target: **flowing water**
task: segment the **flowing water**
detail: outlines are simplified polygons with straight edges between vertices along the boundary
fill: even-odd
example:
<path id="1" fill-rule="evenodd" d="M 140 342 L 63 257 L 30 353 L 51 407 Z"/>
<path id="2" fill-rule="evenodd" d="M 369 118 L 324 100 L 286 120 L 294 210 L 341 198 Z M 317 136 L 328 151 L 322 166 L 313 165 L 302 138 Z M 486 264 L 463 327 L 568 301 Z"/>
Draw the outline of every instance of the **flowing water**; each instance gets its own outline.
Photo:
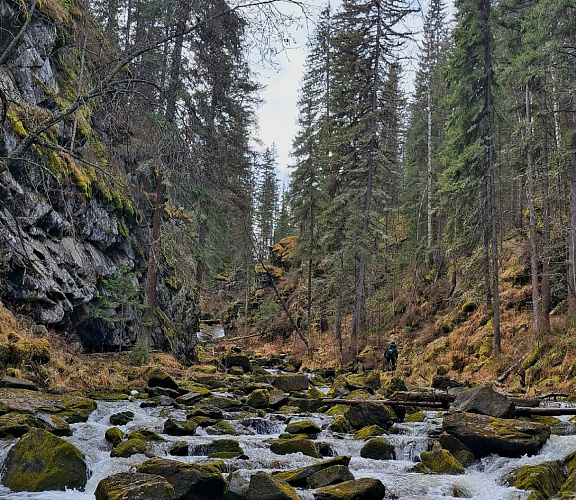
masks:
<path id="1" fill-rule="evenodd" d="M 349 467 L 356 478 L 371 477 L 380 479 L 386 488 L 386 498 L 404 500 L 471 498 L 479 500 L 519 500 L 528 498 L 528 493 L 501 484 L 502 477 L 516 466 L 537 463 L 562 458 L 576 449 L 576 436 L 552 436 L 537 456 L 514 459 L 491 456 L 467 469 L 466 474 L 460 476 L 440 475 L 426 475 L 410 472 L 419 453 L 430 449 L 441 428 L 441 418 L 437 412 L 427 412 L 426 422 L 394 424 L 387 439 L 395 446 L 396 460 L 378 461 L 359 457 L 363 442 L 348 436 L 343 439 L 325 430 L 333 418 L 322 414 L 289 416 L 270 414 L 263 418 L 255 416 L 234 420 L 234 414 L 229 414 L 229 423 L 242 435 L 236 436 L 208 435 L 204 429 L 198 428 L 196 435 L 187 437 L 162 435 L 167 441 L 151 443 L 153 454 L 191 463 L 209 463 L 205 454 L 206 445 L 214 439 L 230 437 L 239 441 L 248 459 L 225 460 L 231 468 L 246 476 L 258 470 L 267 471 L 289 469 L 312 464 L 319 460 L 299 454 L 277 455 L 271 452 L 265 440 L 278 437 L 283 431 L 288 420 L 311 419 L 324 429 L 316 439 L 329 449 L 332 456 L 352 455 Z M 121 428 L 125 433 L 142 427 L 162 434 L 164 421 L 168 418 L 185 419 L 185 411 L 163 408 L 140 408 L 140 402 L 100 402 L 86 423 L 72 424 L 73 436 L 66 438 L 85 454 L 91 475 L 84 492 L 75 491 L 31 493 L 15 493 L 0 485 L 0 498 L 8 500 L 25 499 L 48 500 L 93 500 L 95 488 L 101 479 L 119 472 L 131 471 L 148 457 L 139 454 L 129 458 L 110 458 L 111 445 L 104 439 L 105 430 L 110 427 L 109 416 L 115 413 L 128 410 L 135 412 L 134 420 Z M 184 440 L 189 443 L 189 457 L 171 457 L 167 452 L 175 442 Z M 9 449 L 16 441 L 1 441 L 0 446 L 0 461 L 3 461 Z M 313 492 L 298 489 L 301 500 L 313 500 Z"/>

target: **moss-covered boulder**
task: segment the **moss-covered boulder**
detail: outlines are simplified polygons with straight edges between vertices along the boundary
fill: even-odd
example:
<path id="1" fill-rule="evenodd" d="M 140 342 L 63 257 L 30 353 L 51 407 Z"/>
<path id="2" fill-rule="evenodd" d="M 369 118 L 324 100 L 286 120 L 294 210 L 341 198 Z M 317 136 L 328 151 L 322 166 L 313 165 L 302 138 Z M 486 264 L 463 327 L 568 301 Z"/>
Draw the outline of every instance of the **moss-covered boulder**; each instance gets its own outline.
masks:
<path id="1" fill-rule="evenodd" d="M 209 426 L 205 428 L 206 433 L 210 435 L 229 435 L 236 436 L 240 433 L 235 429 L 225 420 L 220 420 L 213 425 Z"/>
<path id="2" fill-rule="evenodd" d="M 165 421 L 163 430 L 164 434 L 175 436 L 189 436 L 194 435 L 199 425 L 194 421 L 190 420 L 182 421 L 169 418 Z"/>
<path id="3" fill-rule="evenodd" d="M 34 428 L 44 428 L 43 422 L 31 414 L 27 414 L 12 412 L 0 416 L 0 438 L 4 438 L 8 437 L 13 438 L 20 437 L 25 434 L 30 430 Z"/>
<path id="4" fill-rule="evenodd" d="M 209 408 L 214 407 L 219 409 L 223 411 L 239 411 L 244 409 L 244 405 L 238 400 L 233 398 L 224 396 L 213 395 L 203 399 L 200 403 L 198 407 L 207 407 Z"/>
<path id="5" fill-rule="evenodd" d="M 383 403 L 367 401 L 366 403 L 359 405 L 353 405 L 348 408 L 344 414 L 345 417 L 354 429 L 360 429 L 366 426 L 377 425 L 387 430 L 395 423 L 399 421 L 399 419 L 392 409 Z"/>
<path id="6" fill-rule="evenodd" d="M 178 383 L 164 370 L 160 368 L 155 367 L 150 369 L 147 374 L 148 378 L 148 388 L 157 387 L 174 390 L 178 390 L 179 388 Z"/>
<path id="7" fill-rule="evenodd" d="M 42 429 L 32 429 L 26 434 L 11 448 L 3 465 L 5 471 L 2 477 L 2 484 L 15 491 L 38 491 L 76 489 L 82 490 L 86 486 L 87 476 L 87 466 L 83 455 L 76 447 L 64 440 Z"/>
<path id="8" fill-rule="evenodd" d="M 294 488 L 284 481 L 278 478 L 264 472 L 258 472 L 251 476 L 247 496 L 247 500 L 299 500 L 298 494 Z"/>
<path id="9" fill-rule="evenodd" d="M 505 478 L 505 483 L 519 489 L 531 491 L 530 500 L 545 500 L 556 496 L 563 484 L 567 479 L 562 461 L 550 461 L 535 465 L 531 465 L 523 466 L 515 470 Z"/>
<path id="10" fill-rule="evenodd" d="M 538 452 L 550 436 L 550 429 L 547 425 L 535 422 L 530 422 L 517 419 L 503 419 L 477 414 L 453 412 L 445 415 L 443 419 L 443 430 L 452 435 L 469 448 L 477 459 L 492 453 L 507 457 L 519 457 L 525 454 L 534 455 Z"/>
<path id="11" fill-rule="evenodd" d="M 95 500 L 138 500 L 142 499 L 167 500 L 175 500 L 175 495 L 173 487 L 163 477 L 156 475 L 136 473 L 120 473 L 101 480 L 98 485 L 95 492 Z"/>
<path id="12" fill-rule="evenodd" d="M 105 439 L 112 444 L 113 447 L 117 447 L 123 440 L 124 436 L 124 432 L 117 427 L 113 427 L 107 429 L 105 433 Z"/>
<path id="13" fill-rule="evenodd" d="M 250 482 L 250 478 L 246 475 L 242 474 L 238 471 L 234 471 L 228 475 L 227 480 L 227 485 L 223 500 L 246 500 L 248 493 L 249 486 Z"/>
<path id="14" fill-rule="evenodd" d="M 337 415 L 328 427 L 329 430 L 335 433 L 339 433 L 343 434 L 347 433 L 352 429 L 349 423 L 343 415 Z"/>
<path id="15" fill-rule="evenodd" d="M 141 473 L 158 475 L 164 478 L 171 484 L 174 489 L 175 495 L 175 500 L 222 500 L 226 486 L 226 482 L 222 475 L 212 467 L 186 463 L 168 459 L 157 457 L 146 461 L 137 468 L 137 472 Z"/>
<path id="16" fill-rule="evenodd" d="M 209 457 L 215 458 L 222 453 L 230 454 L 230 456 L 236 456 L 243 455 L 244 452 L 240 445 L 238 441 L 234 439 L 216 439 L 211 442 L 207 447 L 206 452 Z"/>
<path id="17" fill-rule="evenodd" d="M 454 436 L 453 436 L 444 432 L 439 436 L 439 442 L 442 448 L 450 452 L 456 460 L 462 464 L 465 468 L 471 465 L 475 462 L 474 456 L 470 449 L 461 442 Z"/>
<path id="18" fill-rule="evenodd" d="M 274 387 L 284 392 L 292 393 L 298 391 L 304 391 L 308 390 L 309 386 L 309 381 L 308 377 L 304 374 L 285 374 L 283 375 L 275 375 L 273 382 Z"/>
<path id="19" fill-rule="evenodd" d="M 335 465 L 319 471 L 307 478 L 307 486 L 312 489 L 320 488 L 352 480 L 354 480 L 354 476 L 346 465 Z"/>
<path id="20" fill-rule="evenodd" d="M 270 393 L 265 389 L 256 389 L 248 396 L 247 400 L 247 404 L 252 407 L 257 409 L 262 408 L 268 408 L 270 405 Z"/>
<path id="21" fill-rule="evenodd" d="M 318 489 L 314 493 L 314 500 L 382 500 L 385 495 L 385 488 L 380 480 L 371 478 L 361 478 L 356 480 L 352 480 Z"/>
<path id="22" fill-rule="evenodd" d="M 405 422 L 422 422 L 426 419 L 426 414 L 423 412 L 416 412 L 412 413 L 407 413 L 404 419 Z"/>
<path id="23" fill-rule="evenodd" d="M 169 449 L 169 454 L 173 456 L 187 456 L 189 451 L 188 443 L 185 441 L 178 441 Z"/>
<path id="24" fill-rule="evenodd" d="M 431 451 L 420 453 L 420 461 L 413 469 L 418 472 L 430 474 L 463 474 L 465 471 L 464 467 L 453 457 L 449 451 L 442 449 L 439 443 L 436 443 Z"/>
<path id="25" fill-rule="evenodd" d="M 121 425 L 125 425 L 133 420 L 134 416 L 134 412 L 130 411 L 126 411 L 113 414 L 109 417 L 109 421 L 111 425 L 117 426 Z"/>
<path id="26" fill-rule="evenodd" d="M 341 398 L 347 396 L 351 392 L 348 386 L 346 380 L 346 376 L 341 375 L 334 380 L 330 388 L 327 393 L 327 397 L 332 398 Z"/>
<path id="27" fill-rule="evenodd" d="M 365 440 L 372 437 L 379 436 L 386 434 L 386 430 L 381 427 L 377 425 L 370 425 L 363 428 L 359 430 L 353 435 L 356 440 Z"/>
<path id="28" fill-rule="evenodd" d="M 513 418 L 515 411 L 515 406 L 513 402 L 505 396 L 495 391 L 490 383 L 485 383 L 474 387 L 462 390 L 458 393 L 455 400 L 452 405 L 451 409 L 469 413 L 477 413 L 499 418 Z"/>
<path id="29" fill-rule="evenodd" d="M 321 432 L 321 427 L 314 422 L 310 420 L 303 420 L 299 421 L 291 422 L 285 427 L 285 432 L 292 434 L 302 434 L 310 436 L 315 436 Z"/>
<path id="30" fill-rule="evenodd" d="M 321 457 L 312 441 L 308 439 L 296 438 L 292 439 L 276 439 L 270 441 L 270 450 L 274 453 L 281 455 L 284 455 L 294 453 L 299 453 L 316 458 L 321 458 Z"/>
<path id="31" fill-rule="evenodd" d="M 237 347 L 233 347 L 224 357 L 222 361 L 224 365 L 228 368 L 235 367 L 241 367 L 243 373 L 248 373 L 251 371 L 251 367 L 249 358 L 241 349 Z"/>
<path id="32" fill-rule="evenodd" d="M 381 374 L 380 370 L 371 370 L 371 371 L 360 373 L 362 374 L 351 374 L 346 377 L 346 382 L 347 386 L 350 390 L 363 389 L 367 390 L 371 392 L 378 390 L 381 386 Z"/>
<path id="33" fill-rule="evenodd" d="M 407 387 L 404 381 L 401 377 L 394 376 L 388 381 L 382 385 L 380 392 L 387 396 L 392 394 L 397 391 L 408 391 Z"/>
<path id="34" fill-rule="evenodd" d="M 295 487 L 306 487 L 308 478 L 319 472 L 334 466 L 348 466 L 351 459 L 351 456 L 338 456 L 315 464 L 287 471 L 283 471 L 274 473 L 274 476 L 283 480 Z"/>
<path id="35" fill-rule="evenodd" d="M 147 441 L 140 439 L 129 439 L 120 443 L 111 451 L 110 456 L 113 457 L 127 458 L 133 455 L 138 454 L 147 454 Z"/>
<path id="36" fill-rule="evenodd" d="M 368 440 L 361 448 L 360 455 L 363 458 L 368 458 L 378 460 L 393 460 L 395 457 L 394 448 L 384 437 L 376 437 Z"/>
<path id="37" fill-rule="evenodd" d="M 132 431 L 128 434 L 127 439 L 140 439 L 146 441 L 165 441 L 165 438 L 161 436 L 157 433 L 148 429 L 143 428 Z"/>
<path id="38" fill-rule="evenodd" d="M 193 405 L 204 398 L 211 395 L 211 391 L 208 389 L 200 386 L 188 384 L 189 385 L 184 384 L 184 389 L 188 391 L 184 394 L 176 398 L 176 402 L 180 404 L 185 406 L 189 406 Z"/>

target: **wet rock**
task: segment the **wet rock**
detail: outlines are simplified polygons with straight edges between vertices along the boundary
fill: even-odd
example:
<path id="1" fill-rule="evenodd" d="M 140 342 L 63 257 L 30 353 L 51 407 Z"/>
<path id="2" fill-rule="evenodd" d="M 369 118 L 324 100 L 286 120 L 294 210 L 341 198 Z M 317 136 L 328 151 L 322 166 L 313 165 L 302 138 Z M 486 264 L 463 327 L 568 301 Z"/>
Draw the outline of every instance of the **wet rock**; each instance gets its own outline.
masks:
<path id="1" fill-rule="evenodd" d="M 206 398 L 200 403 L 199 407 L 215 407 L 221 410 L 226 411 L 241 411 L 245 406 L 238 400 L 233 398 L 222 396 L 216 396 L 212 395 L 212 396 Z"/>
<path id="2" fill-rule="evenodd" d="M 550 436 L 550 427 L 544 424 L 516 419 L 501 419 L 484 415 L 454 412 L 445 414 L 443 421 L 443 430 L 454 436 L 471 450 L 475 457 L 479 458 L 493 453 L 507 457 L 519 457 L 525 454 L 532 455 L 537 453 Z"/>
<path id="3" fill-rule="evenodd" d="M 189 406 L 193 405 L 202 399 L 211 395 L 211 391 L 207 389 L 202 387 L 197 386 L 192 389 L 190 387 L 186 387 L 188 392 L 176 398 L 176 402 L 180 404 L 185 406 Z"/>
<path id="4" fill-rule="evenodd" d="M 532 492 L 530 498 L 536 500 L 543 500 L 554 497 L 559 492 L 567 478 L 562 461 L 552 461 L 534 465 L 529 465 L 518 468 L 508 475 L 504 480 L 504 483 L 522 490 L 527 490 Z"/>
<path id="5" fill-rule="evenodd" d="M 189 451 L 188 447 L 188 443 L 185 441 L 178 441 L 173 445 L 169 451 L 169 454 L 173 456 L 187 456 Z"/>
<path id="6" fill-rule="evenodd" d="M 349 423 L 344 416 L 338 414 L 334 419 L 328 428 L 332 432 L 344 434 L 348 433 L 352 429 Z"/>
<path id="7" fill-rule="evenodd" d="M 219 408 L 215 406 L 209 405 L 202 405 L 191 410 L 186 415 L 187 419 L 192 419 L 196 417 L 205 417 L 216 420 L 221 419 L 223 415 L 223 411 Z"/>
<path id="8" fill-rule="evenodd" d="M 120 443 L 111 451 L 110 456 L 115 457 L 127 458 L 133 455 L 138 454 L 147 454 L 147 441 L 140 439 L 129 439 Z"/>
<path id="9" fill-rule="evenodd" d="M 298 408 L 300 412 L 317 412 L 323 406 L 322 399 L 310 399 L 306 397 L 295 397 L 293 396 L 288 399 L 288 405 Z"/>
<path id="10" fill-rule="evenodd" d="M 347 481 L 339 484 L 317 489 L 314 493 L 314 500 L 382 500 L 385 495 L 385 488 L 380 480 L 371 478 L 361 478 L 356 480 Z"/>
<path id="11" fill-rule="evenodd" d="M 308 436 L 316 436 L 321 432 L 321 428 L 314 422 L 310 420 L 303 420 L 301 421 L 291 422 L 285 427 L 285 432 L 291 434 L 304 434 Z"/>
<path id="12" fill-rule="evenodd" d="M 174 490 L 168 481 L 162 477 L 157 475 L 138 473 L 119 473 L 101 480 L 98 485 L 95 492 L 95 500 L 137 500 L 141 499 L 168 500 L 175 500 L 175 495 Z"/>
<path id="13" fill-rule="evenodd" d="M 363 458 L 369 458 L 379 460 L 392 460 L 395 458 L 394 447 L 384 438 L 378 436 L 367 441 L 361 448 L 360 455 Z"/>
<path id="14" fill-rule="evenodd" d="M 33 415 L 12 412 L 0 416 L 0 438 L 4 438 L 8 437 L 13 438 L 20 437 L 26 433 L 31 429 L 36 428 L 44 428 L 43 423 Z"/>
<path id="15" fill-rule="evenodd" d="M 161 387 L 150 387 L 148 390 L 149 397 L 155 397 L 162 396 L 176 400 L 180 396 L 180 392 L 177 390 Z"/>
<path id="16" fill-rule="evenodd" d="M 16 413 L 28 413 L 33 414 L 42 413 L 56 415 L 69 423 L 85 422 L 89 416 L 96 408 L 96 404 L 94 400 L 78 396 L 59 396 L 21 389 L 0 388 L 0 407 L 3 413 L 15 412 Z"/>
<path id="17" fill-rule="evenodd" d="M 213 468 L 194 464 L 190 464 L 168 459 L 156 457 L 149 460 L 143 463 L 137 468 L 137 472 L 141 473 L 158 475 L 163 477 L 171 484 L 174 489 L 175 495 L 175 500 L 222 500 L 226 486 L 226 482 L 222 475 Z"/>
<path id="18" fill-rule="evenodd" d="M 297 391 L 306 391 L 309 387 L 309 381 L 306 375 L 302 374 L 286 374 L 284 375 L 278 375 L 274 376 L 273 383 L 274 387 L 284 392 L 291 393 Z"/>
<path id="19" fill-rule="evenodd" d="M 250 478 L 244 476 L 237 471 L 230 473 L 227 479 L 227 486 L 226 490 L 224 494 L 223 500 L 246 500 L 248 493 L 249 486 L 250 482 Z"/>
<path id="20" fill-rule="evenodd" d="M 270 450 L 274 453 L 281 455 L 284 455 L 294 453 L 299 453 L 316 458 L 321 458 L 321 457 L 312 441 L 308 439 L 298 438 L 294 438 L 292 439 L 276 439 L 270 441 Z"/>
<path id="21" fill-rule="evenodd" d="M 381 387 L 381 381 L 380 377 L 381 373 L 379 370 L 373 370 L 368 372 L 364 372 L 360 374 L 354 374 L 346 376 L 346 383 L 347 387 L 351 390 L 364 389 L 373 392 Z"/>
<path id="22" fill-rule="evenodd" d="M 307 486 L 310 488 L 315 489 L 324 487 L 335 484 L 341 483 L 347 481 L 354 480 L 354 476 L 346 465 L 334 465 L 316 473 L 307 478 Z"/>
<path id="23" fill-rule="evenodd" d="M 339 466 L 348 467 L 351 457 L 349 456 L 341 456 L 323 461 L 310 466 L 303 467 L 289 471 L 285 471 L 274 473 L 274 476 L 283 480 L 295 487 L 303 487 L 307 486 L 309 478 L 320 472 L 333 467 Z"/>
<path id="24" fill-rule="evenodd" d="M 270 393 L 265 389 L 256 389 L 248 395 L 247 404 L 253 408 L 262 409 L 270 407 Z"/>
<path id="25" fill-rule="evenodd" d="M 210 435 L 227 435 L 238 436 L 240 433 L 233 428 L 226 420 L 220 420 L 213 425 L 209 426 L 205 428 L 206 433 Z"/>
<path id="26" fill-rule="evenodd" d="M 251 477 L 248 490 L 247 500 L 299 500 L 298 494 L 294 488 L 284 481 L 278 478 L 264 472 L 258 472 Z"/>
<path id="27" fill-rule="evenodd" d="M 347 396 L 351 391 L 348 386 L 346 380 L 345 376 L 341 375 L 334 380 L 330 388 L 327 393 L 328 398 L 342 398 Z"/>
<path id="28" fill-rule="evenodd" d="M 127 423 L 132 421 L 134 417 L 134 413 L 131 411 L 125 411 L 110 415 L 109 420 L 110 424 L 117 426 L 118 425 L 126 425 Z"/>
<path id="29" fill-rule="evenodd" d="M 195 421 L 184 421 L 172 419 L 167 419 L 164 424 L 163 433 L 168 435 L 177 436 L 189 436 L 194 435 L 198 425 Z"/>
<path id="30" fill-rule="evenodd" d="M 231 454 L 231 456 L 237 456 L 245 454 L 238 441 L 233 439 L 218 439 L 211 442 L 208 446 L 206 450 L 207 455 L 212 458 L 218 458 L 218 455 L 223 453 L 227 454 Z M 219 458 L 225 458 L 224 456 Z"/>
<path id="31" fill-rule="evenodd" d="M 421 453 L 420 458 L 421 462 L 417 464 L 414 468 L 415 471 L 428 474 L 463 474 L 465 471 L 464 467 L 453 457 L 449 451 L 442 449 L 439 443 L 436 443 L 431 451 Z"/>
<path id="32" fill-rule="evenodd" d="M 113 447 L 117 447 L 124 439 L 124 432 L 117 427 L 113 427 L 106 430 L 105 435 L 105 439 L 112 444 Z"/>
<path id="33" fill-rule="evenodd" d="M 87 466 L 83 455 L 76 447 L 60 438 L 42 429 L 32 429 L 26 434 L 11 448 L 3 465 L 5 471 L 2 477 L 2 484 L 15 491 L 42 491 L 71 489 L 75 488 L 81 490 L 85 487 L 87 479 Z"/>
<path id="34" fill-rule="evenodd" d="M 250 361 L 247 355 L 238 348 L 232 348 L 232 350 L 224 356 L 223 361 L 224 366 L 228 368 L 235 367 L 239 367 L 242 369 L 242 373 L 250 373 Z"/>
<path id="35" fill-rule="evenodd" d="M 372 402 L 368 401 L 364 404 L 351 406 L 345 411 L 344 416 L 353 428 L 360 429 L 368 425 L 377 425 L 387 430 L 396 422 L 400 420 L 391 408 L 380 402 Z"/>
<path id="36" fill-rule="evenodd" d="M 4 377 L 0 379 L 0 387 L 3 388 L 22 389 L 36 391 L 38 390 L 37 386 L 32 382 L 28 380 L 20 378 L 12 377 Z"/>
<path id="37" fill-rule="evenodd" d="M 388 396 L 397 391 L 408 391 L 407 387 L 403 379 L 400 377 L 394 376 L 387 382 L 384 385 L 383 383 L 382 390 L 378 392 L 384 392 L 384 394 Z"/>
<path id="38" fill-rule="evenodd" d="M 515 404 L 505 396 L 495 391 L 490 383 L 485 383 L 478 386 L 460 391 L 451 407 L 452 410 L 470 413 L 475 413 L 500 418 L 513 418 L 515 411 Z"/>
<path id="39" fill-rule="evenodd" d="M 365 440 L 372 437 L 379 436 L 386 434 L 386 430 L 378 425 L 373 425 L 364 427 L 355 433 L 354 439 L 359 440 Z"/>
<path id="40" fill-rule="evenodd" d="M 461 463 L 464 467 L 468 467 L 474 463 L 474 456 L 470 449 L 461 442 L 454 436 L 444 432 L 439 437 L 439 442 L 441 446 L 452 454 L 457 461 Z"/>
<path id="41" fill-rule="evenodd" d="M 159 368 L 151 368 L 148 373 L 148 388 L 157 387 L 169 389 L 178 390 L 178 384 L 166 371 Z"/>
<path id="42" fill-rule="evenodd" d="M 144 428 L 143 428 L 132 431 L 128 436 L 128 439 L 140 439 L 144 441 L 165 441 L 165 438 L 164 438 L 155 432 Z"/>
<path id="43" fill-rule="evenodd" d="M 36 416 L 37 419 L 42 422 L 43 428 L 48 431 L 55 435 L 60 436 L 72 436 L 72 430 L 68 422 L 61 417 L 55 414 L 37 413 Z"/>

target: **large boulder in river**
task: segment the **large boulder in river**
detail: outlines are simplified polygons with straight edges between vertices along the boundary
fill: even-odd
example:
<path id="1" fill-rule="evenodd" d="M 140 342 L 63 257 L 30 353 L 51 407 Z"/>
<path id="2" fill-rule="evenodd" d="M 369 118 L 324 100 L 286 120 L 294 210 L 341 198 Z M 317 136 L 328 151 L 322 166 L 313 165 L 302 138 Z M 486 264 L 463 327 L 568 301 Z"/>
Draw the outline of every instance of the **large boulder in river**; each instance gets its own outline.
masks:
<path id="1" fill-rule="evenodd" d="M 464 412 L 481 414 L 499 418 L 513 418 L 515 411 L 515 406 L 513 402 L 505 396 L 495 391 L 490 383 L 485 383 L 478 386 L 460 391 L 456 397 L 451 409 Z"/>
<path id="2" fill-rule="evenodd" d="M 367 400 L 365 403 L 350 406 L 345 412 L 344 415 L 347 420 L 354 429 L 360 429 L 366 426 L 373 425 L 377 425 L 387 430 L 396 422 L 399 422 L 399 419 L 394 411 L 388 406 L 381 402 Z"/>
<path id="3" fill-rule="evenodd" d="M 368 458 L 378 460 L 391 460 L 395 458 L 394 448 L 384 437 L 375 437 L 366 442 L 361 449 L 360 454 L 361 458 Z"/>
<path id="4" fill-rule="evenodd" d="M 321 458 L 321 456 L 318 452 L 314 444 L 311 440 L 304 438 L 292 438 L 290 439 L 275 439 L 270 441 L 270 451 L 276 454 L 283 455 L 294 453 L 299 453 L 316 458 Z"/>
<path id="5" fill-rule="evenodd" d="M 64 440 L 42 429 L 32 429 L 19 440 L 10 450 L 4 463 L 5 472 L 2 478 L 2 484 L 15 491 L 41 491 L 75 489 L 81 490 L 85 487 L 87 479 L 87 467 L 84 456 L 76 447 Z"/>
<path id="6" fill-rule="evenodd" d="M 415 471 L 429 474 L 446 474 L 450 475 L 459 474 L 463 474 L 465 471 L 464 467 L 454 458 L 450 452 L 442 448 L 440 444 L 436 443 L 431 451 L 422 452 L 420 455 L 420 461 L 414 468 Z"/>
<path id="7" fill-rule="evenodd" d="M 314 493 L 314 500 L 382 500 L 385 495 L 385 488 L 380 480 L 372 478 L 361 478 L 356 480 L 352 480 L 318 489 Z"/>
<path id="8" fill-rule="evenodd" d="M 274 387 L 284 392 L 306 391 L 309 387 L 309 380 L 307 376 L 303 374 L 286 374 L 282 375 L 275 375 L 273 383 Z"/>
<path id="9" fill-rule="evenodd" d="M 299 496 L 294 488 L 284 481 L 264 472 L 258 472 L 251 477 L 247 496 L 247 500 L 299 500 Z"/>
<path id="10" fill-rule="evenodd" d="M 274 476 L 283 480 L 296 487 L 302 487 L 306 486 L 310 477 L 326 469 L 337 466 L 341 466 L 348 467 L 351 457 L 349 456 L 339 456 L 315 464 L 288 471 L 283 471 L 274 473 Z"/>
<path id="11" fill-rule="evenodd" d="M 446 432 L 454 436 L 471 450 L 475 457 L 479 458 L 493 453 L 508 457 L 519 457 L 525 454 L 532 455 L 537 453 L 550 436 L 550 427 L 545 424 L 515 419 L 502 419 L 478 414 L 453 412 L 445 415 L 443 421 L 443 427 Z"/>
<path id="12" fill-rule="evenodd" d="M 160 476 L 148 474 L 134 473 L 119 473 L 101 480 L 96 488 L 95 495 L 95 500 L 138 500 L 142 499 L 167 500 L 174 500 L 175 496 L 174 489 L 167 480 Z"/>
<path id="13" fill-rule="evenodd" d="M 230 352 L 225 355 L 223 359 L 223 363 L 227 368 L 238 367 L 242 368 L 243 373 L 249 373 L 251 369 L 250 361 L 248 356 L 238 347 L 233 347 Z"/>
<path id="14" fill-rule="evenodd" d="M 291 434 L 304 434 L 310 436 L 315 436 L 321 432 L 320 426 L 314 422 L 310 420 L 302 420 L 300 421 L 295 421 L 288 423 L 285 429 L 285 432 Z"/>
<path id="15" fill-rule="evenodd" d="M 137 472 L 147 474 L 153 474 L 161 476 L 167 480 L 174 487 L 175 496 L 175 500 L 219 500 L 223 497 L 226 486 L 226 482 L 222 475 L 212 467 L 186 463 L 168 459 L 157 457 L 144 462 L 137 468 Z"/>
<path id="16" fill-rule="evenodd" d="M 148 387 L 153 388 L 157 387 L 162 388 L 174 390 L 178 390 L 178 385 L 176 381 L 164 370 L 160 368 L 155 367 L 148 371 Z"/>
<path id="17" fill-rule="evenodd" d="M 504 483 L 522 490 L 527 490 L 532 492 L 529 498 L 539 500 L 541 499 L 556 498 L 556 494 L 559 492 L 567 478 L 564 464 L 560 461 L 551 461 L 533 465 L 525 465 L 514 470 L 504 479 Z M 575 498 L 571 495 L 561 496 L 561 498 Z"/>

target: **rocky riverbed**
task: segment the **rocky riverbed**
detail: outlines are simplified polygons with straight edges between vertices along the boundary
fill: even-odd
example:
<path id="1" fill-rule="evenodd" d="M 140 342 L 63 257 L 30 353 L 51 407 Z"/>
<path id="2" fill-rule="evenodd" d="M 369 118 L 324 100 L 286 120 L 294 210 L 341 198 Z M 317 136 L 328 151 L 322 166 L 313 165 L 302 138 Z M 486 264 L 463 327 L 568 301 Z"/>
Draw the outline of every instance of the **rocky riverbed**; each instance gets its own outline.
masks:
<path id="1" fill-rule="evenodd" d="M 262 364 L 274 364 L 269 360 L 252 360 L 239 351 L 231 351 L 222 361 L 228 373 L 197 374 L 189 380 L 177 380 L 158 368 L 149 370 L 148 386 L 117 393 L 102 391 L 84 395 L 53 395 L 40 393 L 24 381 L 6 380 L 0 392 L 0 435 L 3 439 L 0 458 L 3 462 L 0 497 L 7 499 L 139 499 L 358 500 L 433 498 L 524 499 L 568 495 L 576 489 L 576 430 L 567 417 L 515 417 L 515 403 L 486 385 L 462 389 L 448 412 L 405 406 L 388 406 L 380 401 L 396 391 L 406 389 L 403 381 L 375 370 L 338 376 L 327 369 L 314 374 L 277 372 L 263 369 Z M 326 396 L 348 400 L 365 399 L 364 404 L 325 404 Z"/>

